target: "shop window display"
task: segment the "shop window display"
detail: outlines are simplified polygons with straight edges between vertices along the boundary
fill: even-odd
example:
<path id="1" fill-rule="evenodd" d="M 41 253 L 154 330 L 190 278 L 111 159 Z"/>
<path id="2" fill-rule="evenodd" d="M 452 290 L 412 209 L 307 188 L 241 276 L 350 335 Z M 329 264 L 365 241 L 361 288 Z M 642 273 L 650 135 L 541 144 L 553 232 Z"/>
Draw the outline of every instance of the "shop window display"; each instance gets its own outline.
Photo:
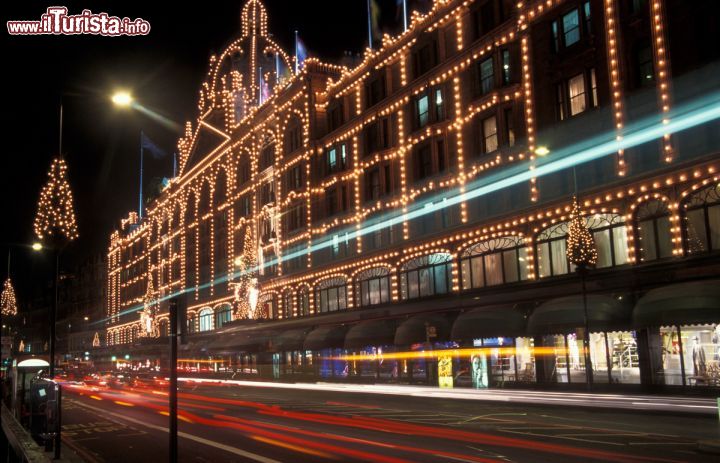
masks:
<path id="1" fill-rule="evenodd" d="M 651 330 L 649 337 L 651 364 L 653 371 L 653 379 L 656 384 L 667 385 L 685 385 L 693 387 L 720 387 L 720 324 L 714 325 L 690 325 L 662 327 L 658 330 Z"/>

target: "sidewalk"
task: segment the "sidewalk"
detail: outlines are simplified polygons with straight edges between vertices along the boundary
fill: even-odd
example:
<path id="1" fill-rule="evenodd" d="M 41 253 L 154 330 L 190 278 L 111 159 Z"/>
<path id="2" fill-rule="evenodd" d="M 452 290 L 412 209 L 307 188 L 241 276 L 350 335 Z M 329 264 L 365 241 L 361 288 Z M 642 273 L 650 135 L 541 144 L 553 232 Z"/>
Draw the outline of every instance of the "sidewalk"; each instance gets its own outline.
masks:
<path id="1" fill-rule="evenodd" d="M 499 390 L 489 389 L 482 390 L 470 389 L 442 389 L 435 387 L 428 387 L 404 385 L 378 385 L 319 383 L 283 383 L 260 381 L 227 380 L 195 378 L 179 378 L 180 381 L 189 382 L 224 384 L 250 387 L 341 392 L 352 393 L 397 395 L 417 397 L 516 403 L 524 403 L 534 405 L 563 405 L 576 407 L 603 408 L 618 410 L 666 412 L 713 416 L 717 418 L 718 414 L 717 400 L 713 398 L 660 395 L 621 394 L 543 391 Z"/>

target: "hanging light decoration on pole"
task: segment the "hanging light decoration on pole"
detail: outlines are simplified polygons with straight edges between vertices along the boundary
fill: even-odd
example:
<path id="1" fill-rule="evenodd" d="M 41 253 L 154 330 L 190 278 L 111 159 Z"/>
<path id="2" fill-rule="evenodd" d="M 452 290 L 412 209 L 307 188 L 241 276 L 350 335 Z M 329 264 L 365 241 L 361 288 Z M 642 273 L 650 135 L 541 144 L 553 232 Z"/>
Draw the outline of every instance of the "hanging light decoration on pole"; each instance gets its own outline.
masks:
<path id="1" fill-rule="evenodd" d="M 8 278 L 5 280 L 2 293 L 0 296 L 0 310 L 3 316 L 15 316 L 17 313 L 17 305 L 15 292 L 10 278 L 8 274 Z"/>
<path id="2" fill-rule="evenodd" d="M 574 196 L 572 209 L 567 237 L 566 255 L 569 261 L 576 266 L 578 274 L 581 278 L 582 286 L 584 329 L 583 343 L 587 386 L 590 390 L 592 381 L 592 369 L 589 348 L 589 338 L 590 334 L 589 329 L 589 321 L 587 301 L 586 279 L 588 267 L 596 264 L 598 256 L 593 237 L 586 225 L 583 214 L 576 196 Z"/>
<path id="3" fill-rule="evenodd" d="M 61 156 L 53 160 L 48 176 L 48 180 L 42 189 L 34 222 L 34 231 L 39 240 L 49 240 L 72 241 L 78 237 L 77 225 L 74 212 L 73 197 L 67 178 L 67 164 Z"/>
<path id="4" fill-rule="evenodd" d="M 50 377 L 54 376 L 55 368 L 55 338 L 58 297 L 59 271 L 59 259 L 61 251 L 64 246 L 78 237 L 78 232 L 74 209 L 73 197 L 67 175 L 67 165 L 61 154 L 53 160 L 48 175 L 48 179 L 41 192 L 36 215 L 34 221 L 34 231 L 38 239 L 45 244 L 41 247 L 50 247 L 53 251 L 55 263 L 54 297 L 50 315 L 49 368 Z"/>

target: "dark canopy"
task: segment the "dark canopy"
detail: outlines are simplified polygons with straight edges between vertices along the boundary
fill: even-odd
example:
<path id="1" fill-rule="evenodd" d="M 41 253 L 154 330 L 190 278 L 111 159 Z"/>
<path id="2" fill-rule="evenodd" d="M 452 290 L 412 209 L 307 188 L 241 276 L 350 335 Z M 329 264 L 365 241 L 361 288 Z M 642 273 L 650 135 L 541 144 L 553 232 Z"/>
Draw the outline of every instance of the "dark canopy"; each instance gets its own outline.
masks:
<path id="1" fill-rule="evenodd" d="M 453 325 L 451 336 L 451 340 L 458 341 L 462 340 L 467 341 L 478 338 L 504 336 L 520 336 L 526 333 L 526 323 L 524 315 L 520 310 L 510 305 L 505 306 L 498 306 L 478 308 L 464 313 L 459 316 Z"/>
<path id="2" fill-rule="evenodd" d="M 328 348 L 339 348 L 343 347 L 348 328 L 343 325 L 328 325 L 324 326 L 321 326 L 308 333 L 304 342 L 304 349 L 309 350 L 320 350 Z"/>
<path id="3" fill-rule="evenodd" d="M 528 321 L 528 331 L 532 334 L 558 334 L 568 332 L 584 325 L 583 299 L 581 294 L 553 299 L 544 303 L 534 310 Z M 621 300 L 606 295 L 587 295 L 587 301 L 589 325 L 590 332 L 607 331 L 618 329 L 627 329 L 630 322 L 630 307 Z"/>
<path id="4" fill-rule="evenodd" d="M 409 318 L 400 324 L 395 334 L 394 340 L 394 344 L 398 346 L 409 345 L 429 341 L 436 341 L 441 342 L 449 340 L 450 328 L 450 324 L 446 317 L 435 314 L 421 314 Z M 434 327 L 436 336 L 428 339 L 427 332 L 429 327 Z"/>
<path id="5" fill-rule="evenodd" d="M 648 291 L 637 303 L 633 311 L 633 320 L 636 327 L 671 325 L 699 323 L 720 323 L 720 280 L 707 280 L 682 283 L 666 286 Z"/>
<path id="6" fill-rule="evenodd" d="M 287 330 L 282 332 L 271 340 L 272 348 L 277 351 L 289 351 L 302 350 L 305 339 L 307 333 L 307 329 L 294 329 L 292 330 Z"/>
<path id="7" fill-rule="evenodd" d="M 371 346 L 393 345 L 395 336 L 395 322 L 388 320 L 369 320 L 358 323 L 350 328 L 345 338 L 345 348 L 350 349 L 358 349 Z"/>

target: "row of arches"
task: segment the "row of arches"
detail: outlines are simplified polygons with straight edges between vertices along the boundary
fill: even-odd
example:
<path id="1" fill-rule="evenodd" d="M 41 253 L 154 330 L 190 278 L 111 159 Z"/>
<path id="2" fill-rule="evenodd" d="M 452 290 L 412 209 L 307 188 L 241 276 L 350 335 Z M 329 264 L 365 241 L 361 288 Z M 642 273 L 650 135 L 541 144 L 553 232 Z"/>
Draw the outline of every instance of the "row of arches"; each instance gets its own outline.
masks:
<path id="1" fill-rule="evenodd" d="M 395 262 L 389 262 L 359 269 L 350 274 L 337 274 L 266 293 L 273 318 L 288 318 L 382 304 L 392 301 L 407 300 L 532 280 L 549 278 L 573 273 L 575 269 L 566 257 L 566 239 L 569 222 L 563 221 L 526 235 L 518 233 L 468 242 L 456 249 L 436 249 Z M 686 195 L 678 205 L 673 205 L 667 198 L 660 195 L 643 196 L 623 214 L 617 210 L 585 215 L 585 224 L 593 236 L 598 253 L 597 270 L 716 251 L 720 250 L 720 185 L 715 184 Z"/>

